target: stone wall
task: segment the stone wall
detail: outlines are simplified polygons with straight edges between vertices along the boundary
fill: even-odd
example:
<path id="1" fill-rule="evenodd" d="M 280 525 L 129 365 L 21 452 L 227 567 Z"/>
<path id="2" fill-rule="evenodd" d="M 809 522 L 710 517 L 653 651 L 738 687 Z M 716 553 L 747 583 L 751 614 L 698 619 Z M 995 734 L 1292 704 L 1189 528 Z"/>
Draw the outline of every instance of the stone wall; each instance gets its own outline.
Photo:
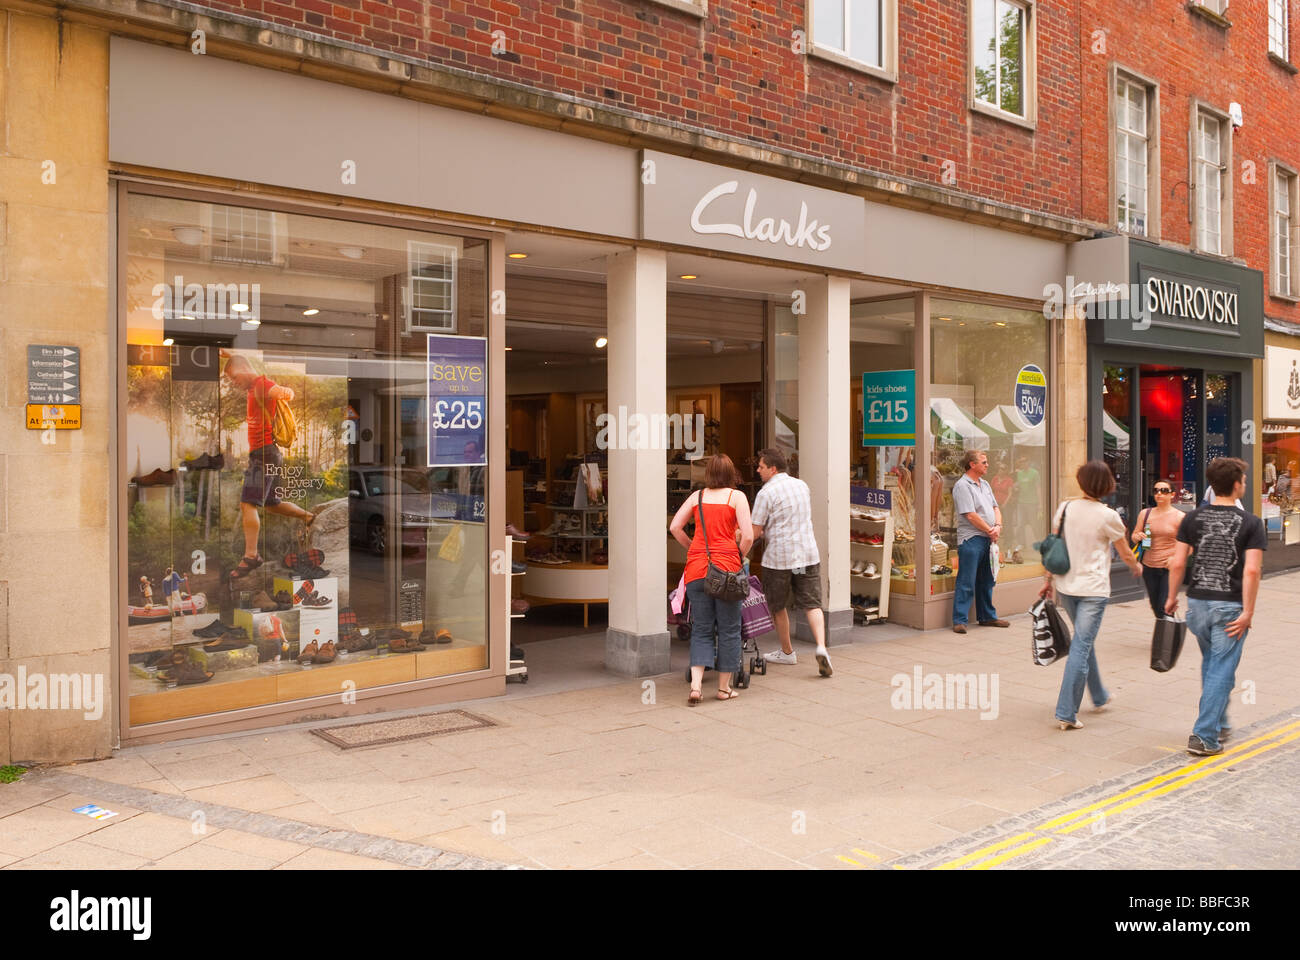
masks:
<path id="1" fill-rule="evenodd" d="M 0 10 L 0 675 L 98 674 L 108 703 L 97 720 L 87 720 L 81 710 L 0 709 L 0 762 L 69 760 L 107 756 L 112 746 L 115 702 L 110 648 L 112 608 L 109 446 L 115 415 L 109 359 L 109 237 L 107 157 L 107 34 L 53 18 Z M 81 348 L 83 429 L 46 432 L 25 429 L 26 346 L 33 343 L 69 345 Z"/>

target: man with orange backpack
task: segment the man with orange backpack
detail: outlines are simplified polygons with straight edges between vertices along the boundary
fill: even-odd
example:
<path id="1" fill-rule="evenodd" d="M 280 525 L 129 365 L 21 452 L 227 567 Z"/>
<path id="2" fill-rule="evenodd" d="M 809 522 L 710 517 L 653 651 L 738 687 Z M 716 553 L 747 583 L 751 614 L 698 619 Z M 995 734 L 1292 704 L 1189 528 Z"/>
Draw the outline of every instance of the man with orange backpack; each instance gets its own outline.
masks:
<path id="1" fill-rule="evenodd" d="M 231 579 L 241 579 L 265 562 L 257 549 L 261 523 L 258 511 L 260 506 L 279 514 L 303 519 L 309 531 L 315 515 L 293 503 L 281 500 L 276 494 L 277 478 L 283 475 L 283 458 L 275 432 L 276 405 L 280 401 L 291 402 L 296 394 L 291 388 L 277 384 L 264 375 L 258 374 L 246 357 L 234 354 L 227 363 L 223 374 L 239 388 L 247 392 L 247 424 L 250 453 L 240 499 L 241 517 L 245 540 L 244 556 L 230 575 Z"/>

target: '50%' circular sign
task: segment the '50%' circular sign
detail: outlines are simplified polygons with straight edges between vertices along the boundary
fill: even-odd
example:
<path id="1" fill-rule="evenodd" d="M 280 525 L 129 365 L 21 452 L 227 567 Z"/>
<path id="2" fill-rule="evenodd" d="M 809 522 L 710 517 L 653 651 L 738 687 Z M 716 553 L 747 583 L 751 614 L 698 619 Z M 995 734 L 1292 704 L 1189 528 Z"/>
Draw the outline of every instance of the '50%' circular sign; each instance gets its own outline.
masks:
<path id="1" fill-rule="evenodd" d="M 1014 404 L 1022 419 L 1031 427 L 1038 427 L 1045 418 L 1046 385 L 1046 376 L 1040 367 L 1030 364 L 1021 368 L 1017 375 L 1014 396 Z"/>

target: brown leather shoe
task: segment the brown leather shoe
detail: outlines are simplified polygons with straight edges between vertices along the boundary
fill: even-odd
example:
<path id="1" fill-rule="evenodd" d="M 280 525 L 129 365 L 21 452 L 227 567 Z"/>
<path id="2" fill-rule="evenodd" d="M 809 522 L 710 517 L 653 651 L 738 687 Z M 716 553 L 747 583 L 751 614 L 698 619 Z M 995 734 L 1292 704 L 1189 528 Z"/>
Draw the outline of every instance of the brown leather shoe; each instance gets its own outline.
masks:
<path id="1" fill-rule="evenodd" d="M 988 626 L 1005 628 L 1010 626 L 1009 621 L 1002 619 L 994 619 L 996 620 L 983 621 L 979 621 L 979 626 Z"/>
<path id="2" fill-rule="evenodd" d="M 953 632 L 959 634 L 967 634 L 967 629 L 965 624 L 959 624 L 954 624 L 952 628 Z"/>

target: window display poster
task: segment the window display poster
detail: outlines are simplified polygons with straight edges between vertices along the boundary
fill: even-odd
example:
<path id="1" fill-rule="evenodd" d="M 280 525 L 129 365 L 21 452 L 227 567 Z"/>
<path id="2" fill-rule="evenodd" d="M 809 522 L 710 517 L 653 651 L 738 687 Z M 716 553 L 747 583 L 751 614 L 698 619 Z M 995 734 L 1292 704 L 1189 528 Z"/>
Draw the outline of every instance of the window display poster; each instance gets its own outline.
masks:
<path id="1" fill-rule="evenodd" d="M 428 451 L 428 466 L 481 466 L 486 464 L 486 418 L 487 414 L 486 379 L 487 338 L 429 334 L 427 347 Z"/>
<path id="2" fill-rule="evenodd" d="M 915 407 L 915 370 L 868 371 L 863 373 L 863 446 L 907 446 L 915 443 L 916 426 Z"/>
<path id="3" fill-rule="evenodd" d="M 1029 427 L 1036 427 L 1043 423 L 1045 415 L 1046 385 L 1046 377 L 1042 369 L 1036 365 L 1030 364 L 1022 367 L 1017 374 L 1013 400 L 1015 408 Z"/>

